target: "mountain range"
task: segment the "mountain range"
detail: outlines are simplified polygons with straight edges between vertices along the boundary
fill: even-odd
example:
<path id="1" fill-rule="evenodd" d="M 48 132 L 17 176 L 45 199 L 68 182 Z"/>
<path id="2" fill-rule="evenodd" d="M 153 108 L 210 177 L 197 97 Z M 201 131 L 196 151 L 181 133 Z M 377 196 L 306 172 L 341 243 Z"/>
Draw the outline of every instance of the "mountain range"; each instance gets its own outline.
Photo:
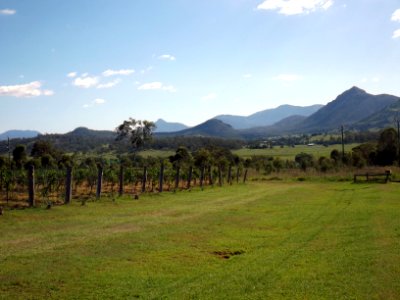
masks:
<path id="1" fill-rule="evenodd" d="M 12 139 L 21 138 L 31 138 L 36 137 L 41 134 L 39 133 L 41 132 L 30 130 L 10 130 L 0 134 L 0 141 L 3 140 L 7 140 L 8 138 Z"/>
<path id="2" fill-rule="evenodd" d="M 237 139 L 250 139 L 263 138 L 288 134 L 299 134 L 327 132 L 339 129 L 343 124 L 347 129 L 360 130 L 376 130 L 395 125 L 395 120 L 400 118 L 400 97 L 385 94 L 373 95 L 357 87 L 353 87 L 338 96 L 325 106 L 317 105 L 302 107 L 283 105 L 276 108 L 262 111 L 246 117 L 241 116 L 221 115 L 190 128 L 180 123 L 170 123 L 160 119 L 156 122 L 157 128 L 155 135 L 161 137 L 192 136 L 215 137 Z M 86 137 L 101 138 L 104 143 L 108 140 L 115 138 L 115 131 L 95 131 L 82 127 L 80 127 L 69 133 L 65 134 L 69 139 L 78 140 Z M 0 138 L 24 138 L 37 136 L 40 132 L 28 131 L 10 131 L 0 135 Z M 249 124 L 262 124 L 248 128 Z M 53 135 L 57 137 L 62 135 Z"/>
<path id="3" fill-rule="evenodd" d="M 307 117 L 314 113 L 323 107 L 323 105 L 317 104 L 316 105 L 301 107 L 303 106 L 283 105 L 279 106 L 276 108 L 264 110 L 253 114 L 248 116 L 222 115 L 216 116 L 214 118 L 222 121 L 227 124 L 231 125 L 235 129 L 247 129 L 255 127 L 266 126 L 271 125 L 293 115 L 303 116 Z"/>
<path id="4" fill-rule="evenodd" d="M 375 129 L 380 129 L 389 126 L 394 126 L 393 122 L 395 115 L 400 113 L 400 97 L 385 94 L 379 95 L 372 95 L 357 87 L 354 87 L 342 93 L 335 99 L 326 105 L 321 107 L 315 112 L 308 116 L 295 114 L 282 119 L 272 125 L 255 127 L 238 130 L 233 128 L 231 124 L 224 124 L 210 120 L 199 125 L 185 130 L 165 134 L 169 136 L 190 135 L 213 136 L 250 139 L 260 138 L 288 134 L 296 134 L 322 132 L 327 132 L 338 129 L 343 125 L 349 129 L 360 129 L 364 130 Z M 230 120 L 244 120 L 235 116 Z"/>

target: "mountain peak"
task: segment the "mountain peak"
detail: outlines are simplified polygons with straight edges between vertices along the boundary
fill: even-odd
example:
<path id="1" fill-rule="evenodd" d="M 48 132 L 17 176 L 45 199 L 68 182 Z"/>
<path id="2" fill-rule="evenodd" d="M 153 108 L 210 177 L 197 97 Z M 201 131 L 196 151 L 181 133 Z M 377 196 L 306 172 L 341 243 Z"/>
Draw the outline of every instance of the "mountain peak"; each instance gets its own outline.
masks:
<path id="1" fill-rule="evenodd" d="M 353 87 L 343 93 L 344 94 L 353 94 L 351 95 L 358 94 L 366 94 L 366 91 L 357 87 L 358 86 L 353 86 Z"/>
<path id="2" fill-rule="evenodd" d="M 161 118 L 160 118 L 155 122 L 156 128 L 154 131 L 155 132 L 174 132 L 186 129 L 187 128 L 189 128 L 187 126 L 181 123 L 172 122 L 168 122 Z"/>

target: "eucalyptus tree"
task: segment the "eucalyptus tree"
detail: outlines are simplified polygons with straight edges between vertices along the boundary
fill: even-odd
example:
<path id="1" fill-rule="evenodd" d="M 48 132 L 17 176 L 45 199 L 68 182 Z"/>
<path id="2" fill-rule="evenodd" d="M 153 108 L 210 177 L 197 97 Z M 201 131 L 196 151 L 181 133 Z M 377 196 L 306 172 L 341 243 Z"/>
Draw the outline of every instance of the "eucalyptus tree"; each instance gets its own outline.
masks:
<path id="1" fill-rule="evenodd" d="M 133 148 L 135 154 L 139 149 L 144 147 L 146 143 L 152 139 L 153 132 L 156 127 L 154 123 L 150 121 L 144 120 L 136 120 L 131 118 L 128 120 L 126 120 L 116 128 L 117 134 L 118 134 L 117 139 L 118 140 L 130 139 L 129 140 Z"/>

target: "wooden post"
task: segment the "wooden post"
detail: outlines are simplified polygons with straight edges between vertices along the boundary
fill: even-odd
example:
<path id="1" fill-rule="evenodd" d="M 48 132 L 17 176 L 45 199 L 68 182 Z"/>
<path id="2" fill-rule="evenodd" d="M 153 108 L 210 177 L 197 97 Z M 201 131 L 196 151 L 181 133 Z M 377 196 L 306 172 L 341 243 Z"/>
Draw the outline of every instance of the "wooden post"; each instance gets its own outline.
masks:
<path id="1" fill-rule="evenodd" d="M 247 177 L 248 169 L 245 169 L 244 178 L 243 179 L 243 183 L 245 183 L 247 179 Z"/>
<path id="2" fill-rule="evenodd" d="M 386 170 L 385 173 L 386 174 L 385 183 L 387 183 L 389 181 L 391 173 L 391 170 Z"/>
<path id="3" fill-rule="evenodd" d="M 228 172 L 228 182 L 231 186 L 232 184 L 232 176 L 231 175 L 232 171 L 232 167 L 233 166 L 229 165 Z"/>
<path id="4" fill-rule="evenodd" d="M 159 191 L 160 193 L 163 192 L 163 188 L 164 174 L 164 163 L 161 163 L 159 177 Z"/>
<path id="5" fill-rule="evenodd" d="M 29 205 L 30 207 L 34 207 L 35 205 L 35 201 L 34 178 L 34 166 L 32 165 L 30 165 L 28 169 L 28 183 Z"/>
<path id="6" fill-rule="evenodd" d="M 119 178 L 119 196 L 122 196 L 124 193 L 124 167 L 121 163 L 120 167 Z"/>
<path id="7" fill-rule="evenodd" d="M 219 183 L 218 181 L 219 186 L 222 186 L 222 171 L 220 166 L 218 166 L 218 179 Z"/>
<path id="8" fill-rule="evenodd" d="M 175 190 L 177 190 L 179 186 L 180 174 L 180 168 L 178 165 L 176 169 L 175 184 Z"/>
<path id="9" fill-rule="evenodd" d="M 209 184 L 213 186 L 214 184 L 212 172 L 212 168 L 210 165 L 208 168 Z"/>
<path id="10" fill-rule="evenodd" d="M 344 142 L 344 127 L 342 124 L 341 129 L 341 136 L 342 152 L 342 162 L 344 162 L 345 158 Z"/>
<path id="11" fill-rule="evenodd" d="M 101 196 L 102 186 L 103 173 L 103 169 L 100 165 L 98 168 L 98 169 L 97 186 L 96 193 L 96 197 L 98 200 Z"/>
<path id="12" fill-rule="evenodd" d="M 192 175 L 193 171 L 193 167 L 191 166 L 190 165 L 188 172 L 187 187 L 187 189 L 190 189 L 191 187 Z"/>
<path id="13" fill-rule="evenodd" d="M 238 165 L 236 172 L 236 182 L 239 183 L 239 177 L 240 169 Z"/>
<path id="14" fill-rule="evenodd" d="M 146 190 L 147 174 L 147 168 L 148 167 L 144 166 L 142 180 L 142 192 L 143 194 Z"/>
<path id="15" fill-rule="evenodd" d="M 71 202 L 72 196 L 72 167 L 67 167 L 66 172 L 65 190 L 65 204 L 69 204 Z"/>
<path id="16" fill-rule="evenodd" d="M 200 180 L 200 186 L 202 190 L 203 188 L 204 174 L 205 169 L 204 165 L 201 169 Z"/>

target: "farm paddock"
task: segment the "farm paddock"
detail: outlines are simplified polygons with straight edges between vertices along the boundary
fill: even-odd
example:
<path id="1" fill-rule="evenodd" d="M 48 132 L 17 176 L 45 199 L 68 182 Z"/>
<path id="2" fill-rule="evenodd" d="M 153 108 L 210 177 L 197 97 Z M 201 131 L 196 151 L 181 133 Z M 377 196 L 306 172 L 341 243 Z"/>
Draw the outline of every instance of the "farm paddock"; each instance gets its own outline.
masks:
<path id="1" fill-rule="evenodd" d="M 229 299 L 398 299 L 400 294 L 400 186 L 396 183 L 382 184 L 370 183 L 294 181 L 260 181 L 221 187 L 216 186 L 174 193 L 144 194 L 135 202 L 130 195 L 113 200 L 104 197 L 83 206 L 77 201 L 48 210 L 37 208 L 21 210 L 7 210 L 0 218 L 0 299 Z"/>

